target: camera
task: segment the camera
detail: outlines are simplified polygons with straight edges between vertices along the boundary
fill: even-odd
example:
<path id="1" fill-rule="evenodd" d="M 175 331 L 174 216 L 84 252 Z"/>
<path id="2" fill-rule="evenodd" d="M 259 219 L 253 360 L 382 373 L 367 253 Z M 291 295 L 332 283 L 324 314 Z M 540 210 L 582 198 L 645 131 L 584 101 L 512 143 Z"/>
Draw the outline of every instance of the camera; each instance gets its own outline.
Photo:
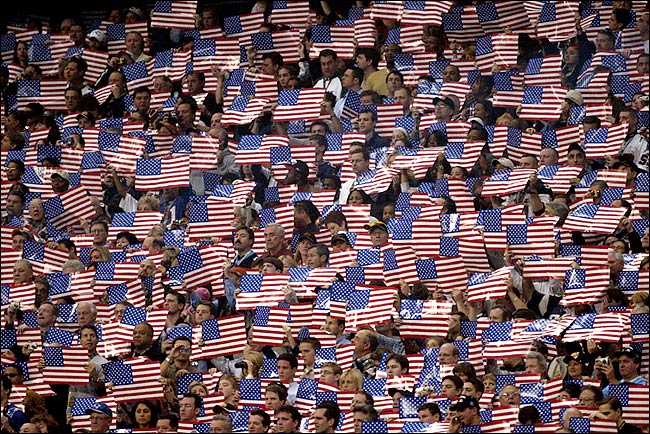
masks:
<path id="1" fill-rule="evenodd" d="M 234 364 L 235 368 L 243 369 L 247 369 L 248 368 L 248 364 L 244 361 L 240 361 Z"/>
<path id="2" fill-rule="evenodd" d="M 601 365 L 605 365 L 609 364 L 609 357 L 605 356 L 606 357 L 597 357 L 595 360 L 596 363 L 600 363 Z"/>
<path id="3" fill-rule="evenodd" d="M 184 352 L 188 352 L 190 349 L 190 347 L 186 345 L 180 345 L 176 348 L 180 351 Z"/>
<path id="4" fill-rule="evenodd" d="M 28 344 L 28 349 L 31 351 L 33 351 L 37 349 L 38 348 L 38 344 L 32 342 Z"/>
<path id="5" fill-rule="evenodd" d="M 602 192 L 599 190 L 589 190 L 588 193 L 590 196 L 596 198 L 601 196 Z"/>

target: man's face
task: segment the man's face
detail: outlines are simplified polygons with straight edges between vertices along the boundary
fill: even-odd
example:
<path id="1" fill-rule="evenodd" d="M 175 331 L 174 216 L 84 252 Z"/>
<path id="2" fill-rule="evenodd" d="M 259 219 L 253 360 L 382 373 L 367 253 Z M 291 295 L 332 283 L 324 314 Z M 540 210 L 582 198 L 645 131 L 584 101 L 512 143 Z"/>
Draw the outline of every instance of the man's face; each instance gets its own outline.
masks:
<path id="1" fill-rule="evenodd" d="M 321 368 L 320 378 L 320 381 L 325 383 L 332 384 L 338 384 L 339 375 L 335 375 L 333 368 L 329 366 Z"/>
<path id="2" fill-rule="evenodd" d="M 7 179 L 10 181 L 18 181 L 22 178 L 23 174 L 16 164 L 16 163 L 13 162 L 8 164 L 6 171 Z M 8 141 L 8 136 L 5 136 L 7 139 Z"/>
<path id="3" fill-rule="evenodd" d="M 337 185 L 334 179 L 328 178 L 326 178 L 322 180 L 322 184 L 323 190 L 337 190 Z"/>
<path id="4" fill-rule="evenodd" d="M 360 54 L 356 56 L 356 61 L 357 65 L 360 69 L 364 70 L 370 66 L 370 63 L 366 57 L 365 54 Z"/>
<path id="5" fill-rule="evenodd" d="M 543 369 L 539 362 L 536 358 L 527 358 L 525 362 L 526 370 L 527 373 L 537 374 L 541 374 L 543 373 Z"/>
<path id="6" fill-rule="evenodd" d="M 264 73 L 274 75 L 277 69 L 277 65 L 273 64 L 272 60 L 270 58 L 266 58 L 262 60 L 262 69 Z"/>
<path id="7" fill-rule="evenodd" d="M 386 82 L 387 87 L 389 91 L 393 92 L 399 89 L 403 88 L 403 84 L 402 80 L 398 74 L 393 73 L 393 74 L 388 75 Z"/>
<path id="8" fill-rule="evenodd" d="M 278 360 L 278 375 L 281 382 L 285 383 L 289 383 L 293 382 L 293 378 L 296 370 L 292 368 L 289 361 L 283 360 Z"/>
<path id="9" fill-rule="evenodd" d="M 572 150 L 568 153 L 567 158 L 567 165 L 571 166 L 572 165 L 581 166 L 579 167 L 584 167 L 586 163 L 585 154 L 580 151 L 576 150 Z"/>
<path id="10" fill-rule="evenodd" d="M 57 193 L 65 192 L 66 191 L 68 187 L 68 183 L 66 180 L 59 176 L 52 176 L 51 178 L 51 182 L 52 190 Z"/>
<path id="11" fill-rule="evenodd" d="M 210 309 L 208 306 L 204 305 L 197 305 L 196 309 L 195 310 L 195 320 L 197 324 L 201 324 L 203 322 L 208 319 L 211 319 L 211 314 Z"/>
<path id="12" fill-rule="evenodd" d="M 418 411 L 418 415 L 419 421 L 429 423 L 439 422 L 440 420 L 440 415 L 438 414 L 433 415 L 429 409 L 425 409 L 423 410 Z"/>
<path id="13" fill-rule="evenodd" d="M 277 76 L 279 85 L 280 84 L 281 89 L 288 89 L 288 82 L 291 77 L 291 73 L 290 73 L 289 69 L 282 67 L 278 70 L 278 74 Z"/>
<path id="14" fill-rule="evenodd" d="M 533 169 L 537 167 L 536 163 L 535 165 L 535 160 L 531 157 L 527 156 L 526 157 L 522 157 L 520 160 L 520 167 L 522 168 L 526 168 Z"/>
<path id="15" fill-rule="evenodd" d="M 108 432 L 110 425 L 111 421 L 111 417 L 103 413 L 93 412 L 90 417 L 91 427 L 91 432 L 97 433 L 101 433 Z"/>
<path id="16" fill-rule="evenodd" d="M 355 350 L 354 352 L 357 357 L 362 357 L 371 351 L 369 349 L 369 345 L 367 342 L 367 336 L 370 332 L 366 330 L 360 330 L 355 336 L 352 340 L 352 342 L 355 346 Z"/>
<path id="17" fill-rule="evenodd" d="M 76 310 L 78 321 L 79 326 L 90 325 L 94 323 L 95 317 L 90 307 L 87 303 L 78 305 Z"/>
<path id="18" fill-rule="evenodd" d="M 448 65 L 443 71 L 443 76 L 442 74 L 443 81 L 444 83 L 451 82 L 458 82 L 460 79 L 460 73 L 457 67 L 456 67 L 452 65 Z"/>
<path id="19" fill-rule="evenodd" d="M 86 348 L 93 349 L 97 346 L 98 338 L 95 332 L 90 329 L 84 329 L 81 334 L 80 339 L 80 345 Z"/>
<path id="20" fill-rule="evenodd" d="M 156 432 L 159 433 L 168 433 L 175 432 L 175 431 L 170 424 L 170 420 L 168 419 L 159 419 L 156 424 Z"/>
<path id="21" fill-rule="evenodd" d="M 632 132 L 636 131 L 637 121 L 637 116 L 627 111 L 622 111 L 619 116 L 619 119 L 621 123 L 627 122 L 628 126 L 628 133 L 632 133 Z"/>
<path id="22" fill-rule="evenodd" d="M 135 95 L 134 100 L 134 104 L 137 110 L 144 113 L 148 111 L 150 107 L 151 98 L 148 92 L 140 92 Z"/>
<path id="23" fill-rule="evenodd" d="M 411 102 L 411 101 L 408 89 L 404 88 L 400 88 L 396 90 L 395 90 L 393 98 L 395 104 L 401 104 L 402 106 L 405 110 L 409 108 L 410 108 Z"/>
<path id="24" fill-rule="evenodd" d="M 453 348 L 452 348 L 451 344 L 443 344 L 440 348 L 438 358 L 440 364 L 452 364 L 457 362 L 457 356 L 454 356 Z"/>
<path id="25" fill-rule="evenodd" d="M 23 208 L 23 204 L 19 197 L 15 195 L 11 194 L 7 196 L 5 208 L 8 214 L 17 216 L 22 214 Z"/>
<path id="26" fill-rule="evenodd" d="M 609 404 L 601 404 L 598 409 L 601 414 L 608 420 L 617 420 L 619 415 L 619 411 L 614 411 Z"/>
<path id="27" fill-rule="evenodd" d="M 650 71 L 650 56 L 646 55 L 642 56 L 640 56 L 637 60 L 637 70 L 640 74 L 645 75 L 647 75 Z M 647 13 L 645 16 L 647 21 Z"/>
<path id="28" fill-rule="evenodd" d="M 325 56 L 320 58 L 320 62 L 321 68 L 322 73 L 325 78 L 332 78 L 332 77 L 336 71 L 336 60 L 331 56 Z"/>
<path id="29" fill-rule="evenodd" d="M 133 342 L 136 348 L 146 348 L 151 345 L 153 337 L 152 333 L 151 333 L 149 328 L 144 324 L 139 324 L 134 327 L 133 333 Z"/>
<path id="30" fill-rule="evenodd" d="M 173 345 L 172 352 L 177 355 L 175 358 L 181 361 L 185 361 L 189 360 L 192 352 L 191 342 L 184 340 L 179 340 Z"/>
<path id="31" fill-rule="evenodd" d="M 56 319 L 56 315 L 54 313 L 54 307 L 49 304 L 44 304 L 38 308 L 37 317 L 37 322 L 40 327 L 47 327 L 51 326 L 55 323 Z"/>
<path id="32" fill-rule="evenodd" d="M 365 134 L 369 134 L 373 132 L 375 125 L 375 123 L 372 118 L 372 114 L 366 112 L 359 115 L 358 121 L 359 127 L 359 131 Z"/>
<path id="33" fill-rule="evenodd" d="M 279 233 L 274 226 L 269 228 L 265 228 L 264 233 L 265 245 L 268 250 L 274 250 L 280 247 L 283 240 Z"/>
<path id="34" fill-rule="evenodd" d="M 312 125 L 310 129 L 310 133 L 313 135 L 319 135 L 326 136 L 326 130 L 324 126 L 319 124 L 314 124 L 316 125 Z"/>
<path id="35" fill-rule="evenodd" d="M 437 120 L 450 120 L 453 114 L 453 109 L 448 105 L 441 101 L 438 101 L 434 108 L 434 115 Z"/>
<path id="36" fill-rule="evenodd" d="M 540 153 L 540 160 L 542 165 L 556 165 L 558 162 L 557 153 L 553 150 L 550 148 L 544 148 Z"/>
<path id="37" fill-rule="evenodd" d="M 69 90 L 65 92 L 65 97 L 64 95 L 66 107 L 69 111 L 76 111 L 78 107 L 80 98 L 78 92 L 76 91 Z"/>
<path id="38" fill-rule="evenodd" d="M 338 335 L 343 332 L 342 327 L 336 319 L 332 319 L 331 317 L 327 317 L 324 327 L 323 326 L 324 330 L 331 334 L 335 336 L 340 336 Z"/>
<path id="39" fill-rule="evenodd" d="M 311 343 L 300 343 L 299 348 L 300 353 L 303 357 L 306 365 L 310 367 L 313 366 L 315 358 L 315 351 Z"/>
<path id="40" fill-rule="evenodd" d="M 298 421 L 294 421 L 290 413 L 284 412 L 279 412 L 277 415 L 276 428 L 276 432 L 293 432 L 297 431 L 298 425 Z"/>
<path id="41" fill-rule="evenodd" d="M 210 433 L 228 433 L 230 432 L 227 428 L 226 422 L 222 420 L 214 420 L 211 422 L 210 429 Z"/>
<path id="42" fill-rule="evenodd" d="M 519 406 L 521 397 L 520 393 L 517 387 L 513 386 L 507 386 L 502 388 L 499 396 L 499 401 L 501 406 L 505 406 L 510 405 Z"/>
<path id="43" fill-rule="evenodd" d="M 252 247 L 253 243 L 247 231 L 243 230 L 238 230 L 235 235 L 234 248 L 239 252 L 246 252 Z"/>
<path id="44" fill-rule="evenodd" d="M 264 433 L 266 432 L 266 428 L 262 425 L 263 420 L 261 416 L 257 415 L 252 415 L 249 417 L 248 432 L 251 433 Z"/>
<path id="45" fill-rule="evenodd" d="M 168 308 L 168 313 L 173 315 L 179 312 L 180 308 L 181 305 L 179 304 L 177 296 L 176 296 L 172 294 L 168 294 L 165 298 L 165 300 L 163 305 L 167 310 Z"/>
<path id="46" fill-rule="evenodd" d="M 489 316 L 490 322 L 503 322 L 503 312 L 501 308 L 496 307 L 492 309 L 491 308 Z"/>
<path id="47" fill-rule="evenodd" d="M 596 39 L 596 45 L 597 51 L 609 51 L 614 50 L 614 45 L 611 39 L 606 35 L 599 33 L 598 32 Z"/>
<path id="48" fill-rule="evenodd" d="M 380 246 L 387 243 L 388 241 L 388 233 L 385 231 L 381 229 L 376 229 L 371 232 L 370 236 L 372 245 L 375 246 Z"/>
<path id="49" fill-rule="evenodd" d="M 454 399 L 460 394 L 460 390 L 456 388 L 456 386 L 453 381 L 447 379 L 442 382 L 442 394 L 453 400 Z"/>
<path id="50" fill-rule="evenodd" d="M 355 82 L 353 74 L 353 72 L 351 69 L 347 69 L 341 78 L 343 88 L 348 89 L 352 88 L 354 86 Z"/>
<path id="51" fill-rule="evenodd" d="M 327 409 L 316 409 L 313 414 L 312 418 L 314 423 L 315 431 L 317 433 L 326 433 L 330 428 L 333 424 L 333 420 L 328 420 L 325 415 Z"/>
<path id="52" fill-rule="evenodd" d="M 308 251 L 306 264 L 310 268 L 317 268 L 321 267 L 325 265 L 325 257 L 318 254 L 317 248 L 310 248 Z"/>
<path id="53" fill-rule="evenodd" d="M 619 359 L 619 370 L 624 379 L 629 379 L 638 376 L 638 366 L 635 362 L 633 358 L 631 358 L 626 355 L 622 355 Z"/>
<path id="54" fill-rule="evenodd" d="M 180 400 L 179 406 L 179 414 L 181 420 L 195 420 L 198 411 L 195 407 L 195 403 L 194 398 L 189 397 L 185 397 Z"/>
<path id="55" fill-rule="evenodd" d="M 362 423 L 370 420 L 370 416 L 369 415 L 364 413 L 365 412 L 356 411 L 358 412 L 353 412 L 354 428 L 354 432 L 357 433 L 361 433 L 362 431 Z"/>
<path id="56" fill-rule="evenodd" d="M 194 121 L 194 114 L 191 109 L 190 105 L 186 103 L 181 103 L 183 104 L 179 104 L 176 110 L 176 114 L 180 125 L 192 125 Z"/>
<path id="57" fill-rule="evenodd" d="M 457 413 L 457 415 L 463 424 L 467 425 L 471 422 L 473 415 L 473 410 L 469 407 Z"/>
<path id="58" fill-rule="evenodd" d="M 350 154 L 349 158 L 351 165 L 352 171 L 357 175 L 367 172 L 370 164 L 369 160 L 364 159 L 363 153 L 358 152 Z"/>
<path id="59" fill-rule="evenodd" d="M 93 225 L 91 228 L 91 234 L 93 234 L 93 243 L 97 245 L 102 245 L 106 242 L 108 235 L 107 231 L 103 225 Z"/>

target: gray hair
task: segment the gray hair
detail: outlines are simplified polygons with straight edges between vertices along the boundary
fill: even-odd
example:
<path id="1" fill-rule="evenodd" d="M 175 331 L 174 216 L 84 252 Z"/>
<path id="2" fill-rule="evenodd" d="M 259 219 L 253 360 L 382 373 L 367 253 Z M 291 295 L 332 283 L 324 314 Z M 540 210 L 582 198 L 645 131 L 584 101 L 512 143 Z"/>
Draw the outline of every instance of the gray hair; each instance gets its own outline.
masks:
<path id="1" fill-rule="evenodd" d="M 269 227 L 273 228 L 276 233 L 280 236 L 284 238 L 285 234 L 285 230 L 283 226 L 277 223 L 272 223 L 268 225 L 266 225 L 266 228 L 270 228 Z"/>
<path id="2" fill-rule="evenodd" d="M 229 416 L 221 414 L 218 414 L 214 416 L 212 420 L 215 421 L 222 421 L 226 424 L 225 425 L 226 432 L 231 432 L 233 427 L 232 424 L 232 420 Z"/>
<path id="3" fill-rule="evenodd" d="M 70 259 L 63 264 L 62 269 L 63 270 L 65 270 L 69 268 L 73 270 L 73 272 L 83 271 L 86 267 L 85 266 L 80 260 L 76 259 Z"/>
<path id="4" fill-rule="evenodd" d="M 546 373 L 548 366 L 548 364 L 544 355 L 536 351 L 531 351 L 526 354 L 526 359 L 537 359 L 539 366 L 541 366 L 544 370 Z"/>

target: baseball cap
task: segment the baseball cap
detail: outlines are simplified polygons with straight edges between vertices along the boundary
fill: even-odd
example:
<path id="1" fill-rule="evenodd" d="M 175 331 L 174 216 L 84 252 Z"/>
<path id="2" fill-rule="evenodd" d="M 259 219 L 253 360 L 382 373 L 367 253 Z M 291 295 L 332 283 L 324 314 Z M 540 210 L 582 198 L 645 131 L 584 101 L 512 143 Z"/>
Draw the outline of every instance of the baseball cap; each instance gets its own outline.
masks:
<path id="1" fill-rule="evenodd" d="M 386 232 L 388 232 L 387 228 L 385 223 L 381 221 L 375 221 L 371 223 L 364 225 L 364 229 L 368 230 L 371 234 L 375 229 L 380 229 Z"/>
<path id="2" fill-rule="evenodd" d="M 574 89 L 570 89 L 567 93 L 565 97 L 565 100 L 569 100 L 573 102 L 578 105 L 583 105 L 583 98 L 582 94 L 578 91 Z"/>
<path id="3" fill-rule="evenodd" d="M 97 29 L 95 29 L 88 34 L 88 39 L 93 39 L 93 38 L 100 42 L 105 42 L 107 38 L 106 34 L 101 30 Z"/>
<path id="4" fill-rule="evenodd" d="M 298 174 L 305 175 L 309 175 L 309 168 L 307 164 L 303 161 L 302 160 L 298 160 L 289 166 L 294 168 L 298 173 Z"/>
<path id="5" fill-rule="evenodd" d="M 57 170 L 52 173 L 51 178 L 55 176 L 58 176 L 63 179 L 69 182 L 70 180 L 70 176 L 68 172 L 61 170 Z"/>
<path id="6" fill-rule="evenodd" d="M 435 97 L 433 100 L 434 105 L 438 103 L 438 102 L 442 102 L 450 107 L 455 111 L 456 109 L 456 104 L 453 99 L 448 96 L 447 96 L 443 98 L 441 97 Z"/>
<path id="7" fill-rule="evenodd" d="M 230 269 L 231 274 L 232 273 L 236 273 L 240 275 L 243 275 L 250 271 L 256 271 L 256 270 L 249 268 L 238 266 L 239 267 L 234 267 Z"/>
<path id="8" fill-rule="evenodd" d="M 345 232 L 339 232 L 334 235 L 333 235 L 331 240 L 331 244 L 333 244 L 336 242 L 343 242 L 349 244 L 350 244 L 350 242 Z"/>
<path id="9" fill-rule="evenodd" d="M 388 389 L 388 393 L 392 398 L 395 394 L 395 393 L 399 392 L 405 397 L 410 397 L 414 396 L 414 393 L 412 391 L 408 390 L 404 390 L 396 388 L 390 388 Z"/>
<path id="10" fill-rule="evenodd" d="M 477 117 L 471 117 L 466 120 L 470 123 L 473 121 L 478 123 L 482 126 L 484 126 L 484 122 L 481 118 Z"/>
<path id="11" fill-rule="evenodd" d="M 134 7 L 130 7 L 124 11 L 125 15 L 127 12 L 131 12 L 138 16 L 140 19 L 144 19 L 144 14 L 140 8 Z"/>
<path id="12" fill-rule="evenodd" d="M 479 403 L 476 398 L 463 395 L 461 395 L 459 399 L 451 406 L 450 405 L 450 409 L 457 411 L 461 411 L 470 408 L 479 408 Z"/>
<path id="13" fill-rule="evenodd" d="M 202 300 L 209 300 L 210 298 L 210 293 L 208 289 L 204 287 L 200 287 L 196 289 L 195 292 Z"/>
<path id="14" fill-rule="evenodd" d="M 311 233 L 304 233 L 299 237 L 298 242 L 299 242 L 306 239 L 307 240 L 308 240 L 313 244 L 317 244 L 317 241 L 315 236 Z"/>
<path id="15" fill-rule="evenodd" d="M 626 356 L 635 360 L 635 362 L 640 363 L 641 361 L 641 355 L 632 347 L 627 347 L 620 351 L 616 352 L 615 357 Z"/>
<path id="16" fill-rule="evenodd" d="M 495 166 L 498 164 L 500 164 L 510 169 L 514 169 L 515 168 L 514 164 L 510 159 L 506 158 L 497 158 L 499 159 L 495 159 L 492 161 L 492 165 Z"/>
<path id="17" fill-rule="evenodd" d="M 86 414 L 90 415 L 92 413 L 99 413 L 107 415 L 112 418 L 113 416 L 112 410 L 104 403 L 100 402 L 95 402 L 93 406 L 87 409 L 86 410 Z"/>
<path id="18" fill-rule="evenodd" d="M 563 360 L 565 364 L 567 364 L 574 360 L 581 364 L 586 366 L 588 363 L 588 361 L 582 352 L 575 352 L 565 356 Z"/>
<path id="19" fill-rule="evenodd" d="M 84 118 L 90 121 L 94 121 L 95 119 L 95 115 L 94 117 L 93 113 L 87 111 L 83 111 L 76 116 L 76 119 L 79 120 L 80 118 Z"/>

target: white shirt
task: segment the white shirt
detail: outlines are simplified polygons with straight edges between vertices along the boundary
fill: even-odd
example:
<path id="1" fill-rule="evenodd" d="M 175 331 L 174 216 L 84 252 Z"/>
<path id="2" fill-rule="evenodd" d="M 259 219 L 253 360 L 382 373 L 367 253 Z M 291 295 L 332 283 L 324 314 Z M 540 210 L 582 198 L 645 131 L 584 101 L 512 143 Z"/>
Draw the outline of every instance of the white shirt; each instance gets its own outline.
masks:
<path id="1" fill-rule="evenodd" d="M 335 77 L 330 79 L 322 78 L 318 80 L 314 86 L 314 88 L 325 88 L 325 90 L 334 94 L 337 102 L 341 98 L 342 88 L 342 84 L 339 78 Z"/>

